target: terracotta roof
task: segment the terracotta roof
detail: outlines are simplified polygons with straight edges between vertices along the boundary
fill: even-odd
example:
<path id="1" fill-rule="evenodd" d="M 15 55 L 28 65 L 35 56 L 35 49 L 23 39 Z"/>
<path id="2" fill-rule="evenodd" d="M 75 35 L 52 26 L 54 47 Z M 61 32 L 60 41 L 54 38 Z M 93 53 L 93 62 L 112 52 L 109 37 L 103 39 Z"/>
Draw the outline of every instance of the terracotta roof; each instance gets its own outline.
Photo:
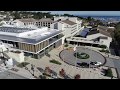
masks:
<path id="1" fill-rule="evenodd" d="M 24 19 L 16 19 L 22 22 L 36 22 L 36 20 L 32 18 L 28 18 Z"/>
<path id="2" fill-rule="evenodd" d="M 76 24 L 76 23 L 69 20 L 63 20 L 62 22 L 66 23 L 67 24 L 72 25 Z"/>
<path id="3" fill-rule="evenodd" d="M 45 22 L 52 22 L 54 21 L 50 18 L 41 18 L 43 19 L 39 19 L 38 21 Z"/>
<path id="4" fill-rule="evenodd" d="M 99 30 L 99 34 L 100 33 L 109 37 L 111 37 L 110 33 L 104 30 Z"/>
<path id="5" fill-rule="evenodd" d="M 89 32 L 88 35 L 90 35 L 100 33 L 109 37 L 111 37 L 110 33 L 104 30 L 98 29 L 100 30 L 94 30 Z"/>
<path id="6" fill-rule="evenodd" d="M 107 30 L 109 28 L 105 26 L 100 26 L 100 25 L 96 28 L 98 29 Z"/>
<path id="7" fill-rule="evenodd" d="M 108 37 L 101 36 L 98 38 L 103 39 L 108 39 Z"/>

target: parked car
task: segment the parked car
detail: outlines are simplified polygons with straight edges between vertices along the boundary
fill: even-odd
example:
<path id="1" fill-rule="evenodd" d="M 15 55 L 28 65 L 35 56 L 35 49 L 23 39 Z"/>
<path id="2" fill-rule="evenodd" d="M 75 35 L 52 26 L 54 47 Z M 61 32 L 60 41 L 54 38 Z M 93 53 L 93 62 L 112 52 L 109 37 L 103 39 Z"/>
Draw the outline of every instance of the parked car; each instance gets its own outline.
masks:
<path id="1" fill-rule="evenodd" d="M 90 64 L 93 65 L 97 64 L 97 62 L 92 62 L 91 60 Z"/>
<path id="2" fill-rule="evenodd" d="M 80 66 L 85 67 L 89 67 L 89 64 L 85 62 L 81 62 L 83 63 L 76 63 Z"/>
<path id="3" fill-rule="evenodd" d="M 100 62 L 96 62 L 95 65 L 97 66 L 103 64 Z"/>
<path id="4" fill-rule="evenodd" d="M 103 64 L 100 62 L 90 62 L 91 65 L 93 65 L 97 66 Z"/>

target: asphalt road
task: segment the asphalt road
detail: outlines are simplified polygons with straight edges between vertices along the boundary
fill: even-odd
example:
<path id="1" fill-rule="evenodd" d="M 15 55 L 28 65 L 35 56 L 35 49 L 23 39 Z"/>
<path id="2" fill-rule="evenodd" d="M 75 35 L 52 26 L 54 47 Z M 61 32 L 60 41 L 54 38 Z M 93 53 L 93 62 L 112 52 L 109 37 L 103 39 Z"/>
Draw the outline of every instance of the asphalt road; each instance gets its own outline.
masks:
<path id="1" fill-rule="evenodd" d="M 109 58 L 107 58 L 107 62 L 106 62 L 105 66 L 113 67 L 117 68 L 117 70 L 120 78 L 120 60 L 113 59 Z"/>

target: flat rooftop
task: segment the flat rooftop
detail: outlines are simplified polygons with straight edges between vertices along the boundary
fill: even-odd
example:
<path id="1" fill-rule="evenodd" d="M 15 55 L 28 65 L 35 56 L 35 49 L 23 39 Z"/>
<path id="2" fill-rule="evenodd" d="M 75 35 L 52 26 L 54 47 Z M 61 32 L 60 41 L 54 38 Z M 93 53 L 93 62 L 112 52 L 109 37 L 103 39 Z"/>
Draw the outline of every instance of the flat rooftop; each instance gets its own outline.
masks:
<path id="1" fill-rule="evenodd" d="M 52 29 L 42 29 L 42 28 L 37 30 L 35 29 L 22 28 L 8 27 L 0 27 L 1 31 L 3 28 L 3 32 L 6 32 L 6 34 L 1 34 L 0 32 L 0 40 L 4 40 L 16 42 L 19 42 L 31 44 L 35 44 L 40 42 L 46 39 L 58 34 L 62 32 L 63 31 Z M 19 33 L 30 31 L 32 31 L 33 29 L 33 32 L 29 33 L 19 37 L 11 35 L 5 35 L 10 32 L 7 31 L 11 31 L 11 33 L 16 33 L 14 32 Z"/>
<path id="2" fill-rule="evenodd" d="M 34 30 L 36 29 L 28 28 L 24 28 L 12 27 L 0 27 L 0 32 L 4 32 L 17 33 L 21 33 Z"/>

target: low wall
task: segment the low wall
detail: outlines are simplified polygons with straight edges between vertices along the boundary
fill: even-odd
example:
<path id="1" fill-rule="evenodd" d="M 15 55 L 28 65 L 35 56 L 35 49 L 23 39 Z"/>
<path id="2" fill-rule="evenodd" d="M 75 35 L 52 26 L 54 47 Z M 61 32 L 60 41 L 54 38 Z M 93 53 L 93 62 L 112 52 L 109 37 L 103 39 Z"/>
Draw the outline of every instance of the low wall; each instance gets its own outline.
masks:
<path id="1" fill-rule="evenodd" d="M 23 52 L 21 53 L 7 52 L 6 54 L 10 57 L 17 61 L 17 62 L 21 62 L 19 63 L 24 62 L 24 53 Z"/>

